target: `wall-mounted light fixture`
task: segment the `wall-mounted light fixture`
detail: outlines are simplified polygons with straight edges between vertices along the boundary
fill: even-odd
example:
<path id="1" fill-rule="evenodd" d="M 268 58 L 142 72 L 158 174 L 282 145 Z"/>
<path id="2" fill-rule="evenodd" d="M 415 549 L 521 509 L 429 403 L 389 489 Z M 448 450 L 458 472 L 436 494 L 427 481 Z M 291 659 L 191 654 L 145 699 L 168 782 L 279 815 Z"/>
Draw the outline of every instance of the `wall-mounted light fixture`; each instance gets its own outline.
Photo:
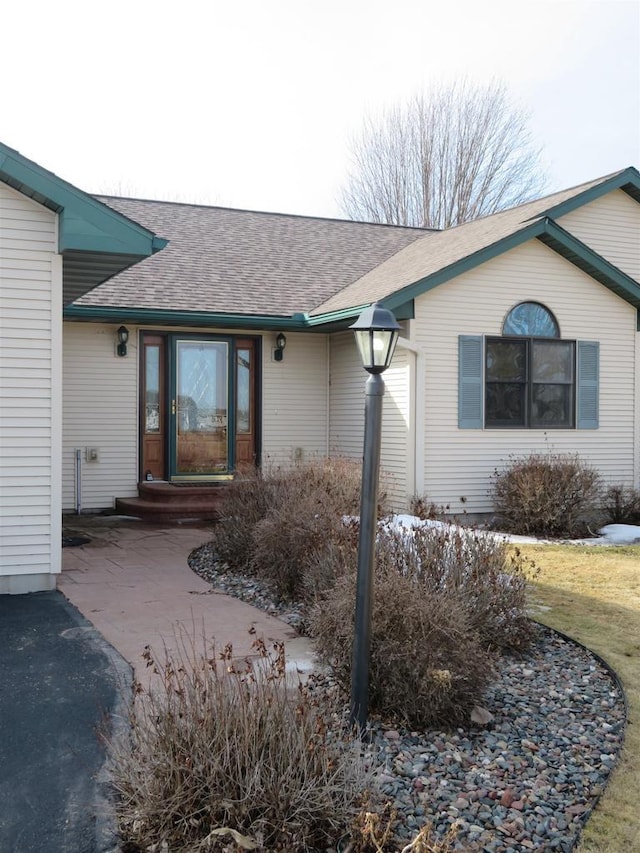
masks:
<path id="1" fill-rule="evenodd" d="M 283 361 L 283 353 L 286 346 L 286 336 L 282 333 L 278 333 L 276 340 L 276 347 L 274 351 L 274 361 Z"/>
<path id="2" fill-rule="evenodd" d="M 119 357 L 123 357 L 127 355 L 127 344 L 129 336 L 128 329 L 124 326 L 120 326 L 117 331 L 117 347 L 116 352 Z"/>

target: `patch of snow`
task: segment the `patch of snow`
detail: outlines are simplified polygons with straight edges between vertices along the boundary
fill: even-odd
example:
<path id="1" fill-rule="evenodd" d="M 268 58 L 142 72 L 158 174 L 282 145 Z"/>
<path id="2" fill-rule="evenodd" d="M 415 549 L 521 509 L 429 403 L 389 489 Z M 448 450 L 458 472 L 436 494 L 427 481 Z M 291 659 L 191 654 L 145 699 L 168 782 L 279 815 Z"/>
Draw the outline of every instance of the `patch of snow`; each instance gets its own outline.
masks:
<path id="1" fill-rule="evenodd" d="M 629 544 L 640 543 L 640 526 L 623 524 L 608 524 L 599 531 L 603 538 L 607 539 L 607 544 Z"/>
<path id="2" fill-rule="evenodd" d="M 511 534 L 479 528 L 464 528 L 459 525 L 432 519 L 424 519 L 408 514 L 395 514 L 386 518 L 379 522 L 379 526 L 390 531 L 411 536 L 411 531 L 417 528 L 425 527 L 453 533 L 463 531 L 492 538 L 514 544 L 558 544 L 558 542 L 575 545 L 615 545 L 640 543 L 640 525 L 611 524 L 601 528 L 599 537 L 575 539 L 556 540 L 532 536 Z M 344 521 L 358 521 L 358 516 L 344 516 Z"/>
<path id="3" fill-rule="evenodd" d="M 623 524 L 610 524 L 600 529 L 600 537 L 565 540 L 561 540 L 568 544 L 585 545 L 608 545 L 640 543 L 640 526 Z M 384 523 L 390 530 L 407 531 L 420 527 L 428 527 L 441 530 L 458 531 L 463 529 L 458 525 L 431 519 L 423 520 L 415 516 L 404 514 L 399 514 L 388 517 Z M 514 544 L 552 543 L 556 541 L 532 536 L 510 534 L 474 528 L 473 532 L 480 535 L 491 537 Z"/>

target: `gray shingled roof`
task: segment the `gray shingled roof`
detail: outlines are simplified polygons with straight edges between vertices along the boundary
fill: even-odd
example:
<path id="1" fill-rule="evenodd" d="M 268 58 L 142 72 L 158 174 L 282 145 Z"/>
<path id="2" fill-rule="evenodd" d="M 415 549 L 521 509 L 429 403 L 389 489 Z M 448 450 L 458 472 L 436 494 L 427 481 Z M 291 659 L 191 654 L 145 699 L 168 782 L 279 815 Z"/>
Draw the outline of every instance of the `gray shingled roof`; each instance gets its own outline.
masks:
<path id="1" fill-rule="evenodd" d="M 104 203 L 168 240 L 169 244 L 163 251 L 108 281 L 74 303 L 81 306 L 120 307 L 201 312 L 285 316 L 309 310 L 361 277 L 373 267 L 420 237 L 434 233 L 427 230 L 191 205 L 187 204 L 108 197 L 97 197 Z"/>
<path id="2" fill-rule="evenodd" d="M 521 231 L 559 206 L 622 174 L 617 172 L 496 214 L 440 232 L 420 229 L 199 206 L 177 203 L 105 197 L 98 199 L 171 242 L 165 250 L 109 280 L 73 304 L 83 306 L 286 317 L 302 311 L 317 316 L 370 304 L 441 271 Z"/>
<path id="3" fill-rule="evenodd" d="M 385 298 L 407 286 L 436 273 L 524 229 L 559 205 L 609 180 L 619 172 L 580 185 L 456 227 L 437 233 L 427 240 L 419 239 L 367 273 L 360 279 L 320 304 L 310 314 L 317 315 L 367 304 Z"/>

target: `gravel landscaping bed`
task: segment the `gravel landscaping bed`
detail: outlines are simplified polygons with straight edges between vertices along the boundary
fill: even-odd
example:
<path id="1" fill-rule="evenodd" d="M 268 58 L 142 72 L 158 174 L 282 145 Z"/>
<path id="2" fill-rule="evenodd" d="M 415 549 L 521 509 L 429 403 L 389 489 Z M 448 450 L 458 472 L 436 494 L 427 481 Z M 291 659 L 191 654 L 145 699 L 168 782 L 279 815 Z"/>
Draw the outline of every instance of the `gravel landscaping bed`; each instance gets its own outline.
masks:
<path id="1" fill-rule="evenodd" d="M 502 656 L 498 661 L 495 677 L 484 697 L 483 706 L 494 716 L 487 726 L 449 731 L 412 732 L 393 730 L 374 721 L 370 750 L 379 769 L 380 788 L 398 812 L 398 837 L 410 839 L 427 820 L 442 837 L 454 823 L 458 833 L 455 849 L 488 853 L 512 853 L 572 850 L 616 763 L 624 734 L 626 701 L 614 677 L 598 659 L 578 645 L 541 626 L 533 645 L 521 656 Z M 295 625 L 304 624 L 303 611 L 274 602 L 267 587 L 255 580 L 236 575 L 217 563 L 210 546 L 206 545 L 191 554 L 190 567 L 218 589 L 242 599 Z"/>

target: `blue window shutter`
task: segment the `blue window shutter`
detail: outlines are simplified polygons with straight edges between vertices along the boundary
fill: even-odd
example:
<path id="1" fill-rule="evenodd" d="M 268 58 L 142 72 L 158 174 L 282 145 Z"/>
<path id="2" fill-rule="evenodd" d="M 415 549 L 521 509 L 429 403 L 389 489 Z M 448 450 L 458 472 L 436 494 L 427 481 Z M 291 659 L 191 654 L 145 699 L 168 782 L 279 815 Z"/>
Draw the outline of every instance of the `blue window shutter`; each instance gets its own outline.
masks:
<path id="1" fill-rule="evenodd" d="M 458 386 L 458 427 L 464 429 L 481 429 L 483 425 L 483 341 L 482 336 L 459 335 Z"/>
<path id="2" fill-rule="evenodd" d="M 577 416 L 577 429 L 597 429 L 599 425 L 599 342 L 577 341 L 577 398 L 576 402 Z"/>

